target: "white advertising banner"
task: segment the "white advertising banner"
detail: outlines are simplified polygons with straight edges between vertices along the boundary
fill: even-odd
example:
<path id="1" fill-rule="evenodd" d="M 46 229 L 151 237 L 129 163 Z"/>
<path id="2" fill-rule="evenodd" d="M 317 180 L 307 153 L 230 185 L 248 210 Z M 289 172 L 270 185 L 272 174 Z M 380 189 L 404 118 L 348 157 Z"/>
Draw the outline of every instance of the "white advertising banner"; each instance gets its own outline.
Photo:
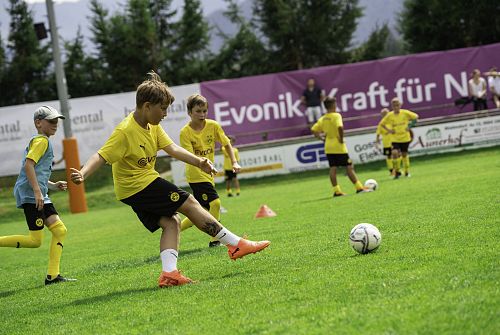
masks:
<path id="1" fill-rule="evenodd" d="M 410 146 L 410 152 L 412 156 L 462 150 L 496 145 L 500 145 L 500 116 L 487 117 L 425 126 L 413 128 L 414 138 Z M 240 152 L 242 171 L 237 177 L 241 179 L 319 169 L 328 167 L 328 162 L 324 150 L 324 143 L 312 139 L 302 143 L 285 145 L 261 149 L 254 149 Z M 350 157 L 354 163 L 361 164 L 384 159 L 381 148 L 375 144 L 375 134 L 361 134 L 363 135 L 346 136 L 346 142 Z M 184 174 L 184 163 L 172 161 L 172 170 L 174 183 L 183 186 L 187 185 Z M 220 172 L 215 182 L 223 182 L 222 159 L 221 155 L 215 155 L 215 165 Z"/>
<path id="2" fill-rule="evenodd" d="M 78 141 L 80 161 L 83 163 L 102 146 L 117 124 L 135 108 L 135 92 L 124 93 L 74 99 L 70 99 L 70 119 L 62 122 L 71 122 L 73 135 Z M 39 106 L 48 105 L 59 108 L 59 101 L 51 101 L 0 108 L 0 152 L 2 156 L 8 158 L 3 160 L 0 166 L 0 176 L 13 175 L 18 174 L 24 149 L 28 143 L 30 137 L 36 133 L 33 121 L 33 113 Z M 194 93 L 199 93 L 199 84 L 170 87 L 176 99 L 169 109 L 167 118 L 163 120 L 162 125 L 171 138 L 178 143 L 180 130 L 189 120 L 186 109 L 185 98 Z M 62 158 L 62 141 L 64 137 L 62 124 L 60 122 L 58 131 L 51 141 L 54 147 L 55 160 Z M 63 163 L 55 168 L 64 168 Z M 159 155 L 166 155 L 162 151 Z"/>

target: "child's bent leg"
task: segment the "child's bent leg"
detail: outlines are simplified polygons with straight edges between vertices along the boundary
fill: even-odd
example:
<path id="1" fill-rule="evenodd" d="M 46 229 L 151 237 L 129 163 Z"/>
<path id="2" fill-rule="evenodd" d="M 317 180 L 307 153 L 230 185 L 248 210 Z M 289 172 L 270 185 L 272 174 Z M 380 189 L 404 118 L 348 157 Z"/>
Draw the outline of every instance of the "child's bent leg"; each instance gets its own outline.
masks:
<path id="1" fill-rule="evenodd" d="M 41 246 L 43 235 L 43 230 L 30 230 L 28 235 L 18 235 L 4 236 L 0 236 L 0 247 L 28 248 L 37 248 Z"/>

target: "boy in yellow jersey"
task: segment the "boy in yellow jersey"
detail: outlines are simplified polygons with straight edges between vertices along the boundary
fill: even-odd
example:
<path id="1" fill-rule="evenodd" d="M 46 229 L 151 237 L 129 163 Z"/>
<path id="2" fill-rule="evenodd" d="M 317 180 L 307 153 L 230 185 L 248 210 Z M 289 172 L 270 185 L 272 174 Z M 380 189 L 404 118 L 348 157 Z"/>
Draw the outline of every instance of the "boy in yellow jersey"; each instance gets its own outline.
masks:
<path id="1" fill-rule="evenodd" d="M 392 150 L 392 145 L 391 134 L 382 127 L 379 122 L 376 132 L 376 142 L 377 146 L 380 145 L 380 137 L 382 137 L 383 151 L 383 155 L 386 156 L 386 164 L 389 171 L 392 176 L 393 171 Z M 387 108 L 383 108 L 380 112 L 382 119 L 390 112 Z"/>
<path id="2" fill-rule="evenodd" d="M 231 169 L 235 172 L 239 171 L 240 167 L 236 159 L 229 139 L 225 134 L 221 126 L 215 120 L 207 119 L 208 105 L 207 99 L 199 94 L 194 94 L 187 98 L 187 108 L 191 121 L 182 128 L 180 132 L 180 143 L 183 148 L 198 157 L 214 161 L 215 142 L 218 142 L 227 151 L 232 163 Z M 186 178 L 192 190 L 195 199 L 218 220 L 220 219 L 220 209 L 221 205 L 219 197 L 214 185 L 214 179 L 213 175 L 205 172 L 187 163 L 186 168 Z M 181 222 L 181 231 L 194 226 L 190 219 L 186 218 Z M 214 239 L 209 243 L 209 247 L 219 246 L 220 242 Z"/>
<path id="3" fill-rule="evenodd" d="M 35 111 L 34 121 L 38 134 L 31 138 L 25 150 L 21 170 L 14 188 L 17 208 L 23 208 L 29 230 L 29 235 L 0 236 L 0 247 L 29 248 L 37 248 L 41 246 L 44 226 L 48 228 L 52 235 L 49 253 L 48 273 L 45 280 L 45 285 L 77 280 L 61 277 L 59 270 L 61 257 L 63 249 L 63 243 L 67 233 L 66 228 L 48 195 L 48 190 L 67 190 L 67 181 L 50 182 L 50 178 L 52 167 L 52 162 L 54 157 L 53 150 L 49 137 L 56 133 L 59 119 L 66 119 L 57 110 L 49 106 L 42 106 Z"/>
<path id="4" fill-rule="evenodd" d="M 154 168 L 158 150 L 163 150 L 171 156 L 194 166 L 209 174 L 217 173 L 212 164 L 207 158 L 201 158 L 196 156 L 174 143 L 159 124 L 167 116 L 167 109 L 175 99 L 168 87 L 157 74 L 151 71 L 147 79 L 138 86 L 136 94 L 136 108 L 115 129 L 102 148 L 90 158 L 80 170 L 72 169 L 71 178 L 74 183 L 80 184 L 105 163 L 111 164 L 116 198 L 132 208 L 142 223 L 151 233 L 162 228 L 160 240 L 160 256 L 162 263 L 162 270 L 158 282 L 159 287 L 177 286 L 192 283 L 191 279 L 181 274 L 177 269 L 177 265 L 180 225 L 179 212 L 189 218 L 198 228 L 227 246 L 229 257 L 233 260 L 262 250 L 269 245 L 270 241 L 253 242 L 240 238 L 225 228 L 190 195 L 173 184 L 161 178 Z"/>
<path id="5" fill-rule="evenodd" d="M 394 178 L 397 179 L 401 176 L 400 167 L 400 157 L 402 156 L 403 165 L 405 174 L 406 177 L 410 177 L 409 167 L 410 169 L 410 161 L 408 153 L 408 148 L 412 138 L 411 135 L 410 128 L 414 126 L 419 116 L 415 113 L 405 109 L 401 109 L 401 104 L 398 98 L 392 98 L 391 103 L 393 110 L 384 117 L 380 123 L 381 127 L 389 133 L 392 137 L 392 155 L 394 167 Z"/>
<path id="6" fill-rule="evenodd" d="M 227 196 L 232 198 L 232 192 L 231 185 L 234 181 L 236 196 L 240 196 L 240 186 L 239 181 L 236 174 L 238 173 L 234 172 L 231 159 L 225 147 L 222 147 L 222 151 L 224 156 L 224 160 L 223 167 L 225 172 L 226 188 Z M 234 147 L 235 139 L 233 136 L 228 136 L 231 144 L 233 148 L 233 152 L 236 160 L 238 163 L 240 160 L 239 153 L 238 149 Z"/>
<path id="7" fill-rule="evenodd" d="M 344 142 L 343 131 L 343 125 L 342 116 L 336 110 L 336 99 L 333 97 L 327 97 L 323 102 L 327 112 L 312 126 L 311 130 L 315 136 L 325 142 L 325 153 L 328 159 L 330 168 L 330 180 L 333 187 L 333 197 L 345 196 L 337 182 L 336 172 L 338 166 L 346 166 L 348 177 L 354 185 L 356 189 L 356 193 L 371 191 L 362 185 L 356 175 L 351 161 L 349 157 L 346 145 Z"/>

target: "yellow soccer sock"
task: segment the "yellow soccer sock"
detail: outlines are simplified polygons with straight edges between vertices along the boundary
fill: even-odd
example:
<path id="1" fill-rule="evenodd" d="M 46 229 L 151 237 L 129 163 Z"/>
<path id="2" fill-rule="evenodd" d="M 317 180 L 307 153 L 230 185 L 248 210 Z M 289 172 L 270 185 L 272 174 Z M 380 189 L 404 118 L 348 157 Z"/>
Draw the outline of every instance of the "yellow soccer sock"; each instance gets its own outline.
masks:
<path id="1" fill-rule="evenodd" d="M 364 189 L 363 185 L 358 179 L 355 184 L 354 182 L 354 185 L 356 189 L 356 190 L 360 190 Z"/>
<path id="2" fill-rule="evenodd" d="M 209 211 L 212 216 L 219 221 L 220 219 L 220 211 L 221 203 L 219 198 L 216 199 L 209 203 L 210 208 Z M 214 236 L 213 238 L 212 236 L 211 241 L 215 241 L 217 240 Z"/>
<path id="3" fill-rule="evenodd" d="M 50 226 L 49 229 L 52 233 L 52 237 L 49 251 L 49 255 L 48 274 L 53 278 L 57 277 L 61 271 L 59 269 L 60 265 L 60 261 L 63 249 L 63 243 L 67 233 L 67 230 L 63 222 L 59 220 Z"/>
<path id="4" fill-rule="evenodd" d="M 37 248 L 41 246 L 43 235 L 43 230 L 38 230 L 34 231 L 29 231 L 29 235 L 22 235 L 0 236 L 0 247 L 4 247 L 27 248 Z"/>
<path id="5" fill-rule="evenodd" d="M 238 187 L 236 190 L 236 194 L 239 195 L 240 194 L 240 190 Z"/>
<path id="6" fill-rule="evenodd" d="M 226 191 L 228 195 L 231 194 L 232 194 L 232 190 L 229 188 L 230 189 L 226 189 Z"/>
<path id="7" fill-rule="evenodd" d="M 393 160 L 393 166 L 395 171 L 398 172 L 400 170 L 401 160 L 402 159 L 398 158 Z"/>
<path id="8" fill-rule="evenodd" d="M 410 159 L 408 155 L 405 157 L 403 157 L 403 164 L 405 173 L 408 173 L 409 172 L 410 164 Z"/>
<path id="9" fill-rule="evenodd" d="M 337 185 L 333 186 L 333 192 L 338 194 L 341 193 L 342 193 L 340 186 L 341 185 Z"/>
<path id="10" fill-rule="evenodd" d="M 194 225 L 187 217 L 185 218 L 181 221 L 181 232 L 187 229 L 192 227 Z"/>
<path id="11" fill-rule="evenodd" d="M 388 170 L 392 170 L 393 168 L 393 160 L 389 158 L 386 158 L 386 163 Z"/>

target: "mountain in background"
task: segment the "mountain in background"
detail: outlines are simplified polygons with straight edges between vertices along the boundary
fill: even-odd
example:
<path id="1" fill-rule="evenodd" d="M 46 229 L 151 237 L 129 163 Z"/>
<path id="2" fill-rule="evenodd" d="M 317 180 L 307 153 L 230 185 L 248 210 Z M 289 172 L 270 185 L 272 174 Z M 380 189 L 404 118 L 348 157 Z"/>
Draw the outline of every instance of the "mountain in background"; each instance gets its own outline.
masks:
<path id="1" fill-rule="evenodd" d="M 366 41 L 371 32 L 377 27 L 387 22 L 395 36 L 400 36 L 396 30 L 397 20 L 397 15 L 402 11 L 403 0 L 359 0 L 360 6 L 364 8 L 363 17 L 360 19 L 352 41 L 352 46 L 355 47 Z M 85 44 L 88 50 L 94 50 L 90 39 L 92 35 L 89 28 L 89 18 L 91 14 L 89 7 L 90 0 L 82 0 L 74 2 L 55 3 L 56 20 L 59 28 L 59 33 L 63 40 L 68 41 L 75 39 L 79 26 L 85 39 Z M 220 35 L 219 31 L 228 36 L 233 36 L 236 32 L 236 28 L 223 14 L 224 3 L 220 1 L 208 0 L 201 0 L 207 20 L 213 28 L 211 32 L 212 37 L 210 47 L 213 52 L 217 52 L 223 44 L 224 40 Z M 10 18 L 6 10 L 8 4 L 6 0 L 0 0 L 0 33 L 5 46 L 7 43 Z M 46 17 L 46 7 L 45 2 L 30 4 L 29 6 L 33 13 L 35 22 L 45 22 L 48 28 L 48 21 Z M 125 0 L 100 0 L 104 7 L 112 13 L 118 10 L 122 12 Z M 241 0 L 240 7 L 244 16 L 249 19 L 252 17 L 253 0 Z M 180 8 L 183 1 L 174 1 Z"/>

